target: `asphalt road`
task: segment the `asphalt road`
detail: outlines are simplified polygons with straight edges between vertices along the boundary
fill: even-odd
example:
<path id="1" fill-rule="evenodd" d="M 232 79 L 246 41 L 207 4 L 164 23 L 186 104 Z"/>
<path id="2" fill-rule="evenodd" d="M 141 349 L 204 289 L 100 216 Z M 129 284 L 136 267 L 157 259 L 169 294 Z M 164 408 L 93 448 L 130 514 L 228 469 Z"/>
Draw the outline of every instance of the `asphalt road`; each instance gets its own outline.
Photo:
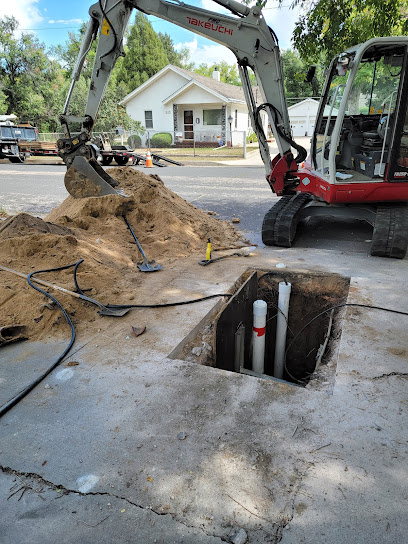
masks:
<path id="1" fill-rule="evenodd" d="M 168 187 L 200 209 L 216 211 L 218 218 L 229 220 L 237 216 L 240 220 L 240 224 L 236 226 L 243 231 L 251 243 L 262 244 L 260 235 L 263 217 L 277 199 L 272 193 L 265 179 L 263 166 L 169 166 L 146 170 L 142 167 L 135 167 L 149 173 L 158 173 Z M 65 167 L 61 165 L 27 164 L 13 164 L 0 160 L 0 208 L 12 213 L 23 211 L 43 217 L 52 209 L 60 204 L 67 196 L 64 181 Z M 372 231 L 370 226 L 361 221 L 314 218 L 299 225 L 295 247 L 314 247 L 327 250 L 331 249 L 348 253 L 361 253 L 368 254 Z"/>

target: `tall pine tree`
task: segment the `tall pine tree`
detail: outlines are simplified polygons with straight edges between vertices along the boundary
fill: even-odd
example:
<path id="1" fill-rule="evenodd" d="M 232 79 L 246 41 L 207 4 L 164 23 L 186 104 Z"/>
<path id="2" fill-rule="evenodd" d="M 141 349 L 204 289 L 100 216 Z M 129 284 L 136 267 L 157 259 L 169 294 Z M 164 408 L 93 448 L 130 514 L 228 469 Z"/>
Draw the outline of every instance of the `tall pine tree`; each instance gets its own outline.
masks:
<path id="1" fill-rule="evenodd" d="M 126 37 L 126 44 L 125 48 L 126 56 L 122 61 L 120 68 L 118 72 L 117 81 L 125 83 L 129 93 L 139 86 L 169 63 L 169 60 L 162 42 L 152 27 L 146 16 L 139 11 L 136 15 L 135 22 L 129 26 Z"/>

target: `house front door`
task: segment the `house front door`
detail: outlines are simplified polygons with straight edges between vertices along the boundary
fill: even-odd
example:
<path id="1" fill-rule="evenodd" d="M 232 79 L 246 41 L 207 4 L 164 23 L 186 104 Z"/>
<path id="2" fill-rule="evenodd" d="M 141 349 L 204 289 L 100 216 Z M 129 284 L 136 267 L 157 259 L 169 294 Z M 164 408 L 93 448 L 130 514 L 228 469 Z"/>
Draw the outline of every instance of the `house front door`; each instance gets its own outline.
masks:
<path id="1" fill-rule="evenodd" d="M 191 110 L 185 110 L 184 113 L 184 138 L 187 139 L 194 139 L 194 135 L 193 116 L 193 111 Z"/>

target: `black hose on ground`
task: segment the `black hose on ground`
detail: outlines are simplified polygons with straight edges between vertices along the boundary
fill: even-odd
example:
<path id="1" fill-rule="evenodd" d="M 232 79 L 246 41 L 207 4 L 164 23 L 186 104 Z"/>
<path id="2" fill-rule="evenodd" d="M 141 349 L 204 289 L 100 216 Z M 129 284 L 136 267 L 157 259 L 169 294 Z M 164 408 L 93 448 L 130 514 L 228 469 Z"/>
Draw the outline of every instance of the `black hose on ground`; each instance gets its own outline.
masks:
<path id="1" fill-rule="evenodd" d="M 64 270 L 76 265 L 70 265 L 52 269 L 40 270 L 32 272 L 27 276 L 27 280 L 30 286 L 50 299 L 58 306 L 69 325 L 71 330 L 71 338 L 68 345 L 62 354 L 45 371 L 32 382 L 22 391 L 0 408 L 0 418 L 4 415 L 14 406 L 19 402 L 43 380 L 51 371 L 55 369 L 68 353 L 74 344 L 76 335 L 73 323 L 66 311 L 56 298 L 36 285 L 34 285 L 31 279 L 35 274 L 57 271 Z"/>
<path id="2" fill-rule="evenodd" d="M 148 308 L 161 308 L 191 304 L 219 297 L 230 297 L 234 296 L 230 293 L 225 294 L 216 294 L 210 295 L 196 299 L 187 301 L 181 301 L 169 303 L 157 304 L 145 305 L 147 304 L 121 304 L 117 305 L 111 304 L 104 305 L 107 309 Z M 74 273 L 74 281 L 76 289 L 80 294 L 84 294 L 82 289 L 79 286 L 77 279 L 77 272 L 78 266 L 83 262 L 83 258 L 75 264 Z"/>

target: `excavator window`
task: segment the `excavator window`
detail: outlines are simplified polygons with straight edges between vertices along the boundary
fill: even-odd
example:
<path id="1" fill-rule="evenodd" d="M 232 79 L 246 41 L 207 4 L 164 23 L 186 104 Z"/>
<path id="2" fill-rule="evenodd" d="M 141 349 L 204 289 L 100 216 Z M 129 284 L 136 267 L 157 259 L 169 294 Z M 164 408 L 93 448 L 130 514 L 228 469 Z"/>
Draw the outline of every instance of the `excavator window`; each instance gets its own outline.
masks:
<path id="1" fill-rule="evenodd" d="M 375 50 L 368 50 L 357 70 L 347 97 L 344 92 L 350 72 L 333 69 L 331 80 L 326 93 L 324 107 L 316 125 L 314 158 L 317 170 L 323 174 L 327 174 L 329 170 L 329 155 L 332 144 L 336 146 L 335 170 L 345 173 L 350 181 L 366 181 L 376 178 L 384 178 L 390 158 L 390 142 L 394 133 L 397 111 L 400 101 L 402 76 L 405 63 L 405 47 L 398 46 L 393 49 L 388 45 L 382 51 L 377 45 Z M 344 116 L 336 132 L 336 141 L 332 141 L 331 135 L 338 116 L 342 100 L 347 100 L 346 104 L 342 104 L 345 110 Z M 403 134 L 401 145 L 408 144 L 408 125 L 407 134 Z M 405 166 L 405 157 L 400 162 Z"/>
<path id="2" fill-rule="evenodd" d="M 335 67 L 332 72 L 332 77 L 325 96 L 321 105 L 320 116 L 317 121 L 315 130 L 314 153 L 315 169 L 324 175 L 328 173 L 328 161 L 331 144 L 331 137 L 334 126 L 342 99 L 348 75 L 346 71 L 341 75 L 338 75 L 338 71 Z"/>

